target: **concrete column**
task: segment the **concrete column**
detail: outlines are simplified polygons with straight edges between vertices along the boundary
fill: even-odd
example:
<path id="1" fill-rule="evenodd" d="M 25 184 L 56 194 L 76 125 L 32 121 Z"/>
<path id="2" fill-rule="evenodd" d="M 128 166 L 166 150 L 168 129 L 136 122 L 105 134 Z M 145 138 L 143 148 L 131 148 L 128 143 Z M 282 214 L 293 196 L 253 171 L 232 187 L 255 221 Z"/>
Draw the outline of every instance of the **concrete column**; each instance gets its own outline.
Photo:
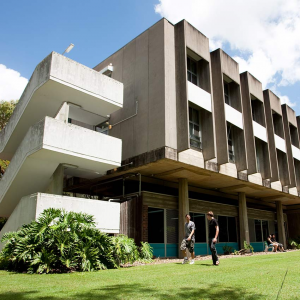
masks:
<path id="1" fill-rule="evenodd" d="M 246 197 L 245 193 L 238 193 L 239 201 L 239 215 L 240 235 L 240 246 L 242 250 L 244 247 L 244 241 L 246 241 L 248 243 L 250 243 L 249 229 L 247 212 L 247 208 Z"/>
<path id="2" fill-rule="evenodd" d="M 284 223 L 283 211 L 282 206 L 282 202 L 278 201 L 276 201 L 277 218 L 278 232 L 278 241 L 284 245 L 284 248 L 286 248 L 286 239 Z"/>
<path id="3" fill-rule="evenodd" d="M 63 164 L 60 164 L 57 168 L 53 174 L 50 179 L 50 183 L 46 191 L 46 193 L 58 195 L 62 195 L 63 193 L 63 186 L 64 172 L 64 168 Z"/>
<path id="4" fill-rule="evenodd" d="M 179 208 L 178 215 L 178 221 L 179 231 L 178 229 L 179 235 L 179 258 L 183 258 L 183 256 L 180 250 L 180 246 L 185 234 L 184 232 L 185 216 L 187 214 L 189 214 L 189 207 L 188 186 L 188 180 L 185 178 L 180 178 L 179 181 L 179 191 L 178 210 Z"/>
<path id="5" fill-rule="evenodd" d="M 64 102 L 60 108 L 57 114 L 56 113 L 55 119 L 60 120 L 66 123 L 68 123 L 69 113 L 69 106 L 67 102 Z"/>

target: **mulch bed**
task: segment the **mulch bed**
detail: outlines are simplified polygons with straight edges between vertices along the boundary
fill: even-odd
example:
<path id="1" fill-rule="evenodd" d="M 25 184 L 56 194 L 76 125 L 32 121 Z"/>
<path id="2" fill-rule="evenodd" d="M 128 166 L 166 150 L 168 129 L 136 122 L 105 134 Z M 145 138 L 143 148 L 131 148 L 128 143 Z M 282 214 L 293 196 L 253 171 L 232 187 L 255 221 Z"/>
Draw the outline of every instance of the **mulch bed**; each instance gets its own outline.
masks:
<path id="1" fill-rule="evenodd" d="M 121 265 L 123 266 L 121 267 L 129 267 L 145 265 L 154 265 L 168 263 L 181 263 L 183 259 L 173 258 L 156 258 L 150 263 L 146 263 L 136 262 L 132 264 Z M 254 252 L 253 254 L 251 253 L 247 253 L 243 255 L 232 255 L 234 254 L 228 255 L 221 255 L 223 254 L 218 255 L 219 259 L 223 259 L 241 257 L 255 256 L 262 255 L 275 255 L 283 252 Z M 210 260 L 212 259 L 210 255 L 204 255 L 202 256 L 200 255 L 195 257 L 195 261 Z M 287 250 L 287 252 L 289 252 L 300 251 L 300 250 Z"/>

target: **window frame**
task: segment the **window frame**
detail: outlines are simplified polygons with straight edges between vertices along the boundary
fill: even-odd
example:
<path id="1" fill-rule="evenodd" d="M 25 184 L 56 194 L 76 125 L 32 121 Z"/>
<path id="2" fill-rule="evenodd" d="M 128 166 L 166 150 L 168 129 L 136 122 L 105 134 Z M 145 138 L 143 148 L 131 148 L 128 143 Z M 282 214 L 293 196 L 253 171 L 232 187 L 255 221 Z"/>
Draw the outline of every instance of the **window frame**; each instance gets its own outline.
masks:
<path id="1" fill-rule="evenodd" d="M 224 89 L 223 87 L 224 93 L 224 101 L 227 105 L 232 106 L 231 104 L 233 103 L 231 103 L 230 92 L 229 83 L 224 80 L 223 79 L 223 83 Z M 227 92 L 226 90 L 227 87 Z M 227 102 L 226 100 L 227 98 Z"/>
<path id="2" fill-rule="evenodd" d="M 197 86 L 199 86 L 198 77 L 198 70 L 197 61 L 192 58 L 188 55 L 187 56 L 187 80 L 192 83 L 196 85 Z M 192 71 L 191 64 L 192 62 L 195 66 L 196 73 Z M 196 84 L 193 80 L 194 77 L 196 80 Z M 189 79 L 189 74 L 191 78 L 191 80 L 189 80 Z M 190 64 L 189 62 L 190 59 Z"/>
<path id="3" fill-rule="evenodd" d="M 189 106 L 189 134 L 190 144 L 191 148 L 194 148 L 198 150 L 202 150 L 202 134 L 201 121 L 201 117 L 200 110 L 190 105 Z M 198 126 L 199 130 L 199 137 L 198 135 L 199 140 L 197 139 L 197 135 L 194 134 L 195 126 Z M 193 115 L 194 110 L 197 114 L 199 123 L 193 120 Z M 192 145 L 191 141 L 194 141 L 195 143 L 199 143 L 199 147 L 195 145 Z M 191 126 L 193 131 L 192 133 L 191 131 Z M 191 109 L 191 114 L 190 112 Z M 192 116 L 192 120 L 191 118 Z"/>
<path id="4" fill-rule="evenodd" d="M 234 135 L 232 129 L 232 127 L 233 125 L 227 122 L 227 138 L 228 154 L 228 158 L 230 163 L 235 163 L 236 161 L 235 152 L 234 139 Z M 231 141 L 231 145 L 229 145 L 229 141 Z M 233 158 L 230 157 L 230 155 L 232 155 Z M 230 154 L 230 150 L 232 153 L 232 154 Z M 229 147 L 231 147 L 231 150 L 230 149 Z"/>

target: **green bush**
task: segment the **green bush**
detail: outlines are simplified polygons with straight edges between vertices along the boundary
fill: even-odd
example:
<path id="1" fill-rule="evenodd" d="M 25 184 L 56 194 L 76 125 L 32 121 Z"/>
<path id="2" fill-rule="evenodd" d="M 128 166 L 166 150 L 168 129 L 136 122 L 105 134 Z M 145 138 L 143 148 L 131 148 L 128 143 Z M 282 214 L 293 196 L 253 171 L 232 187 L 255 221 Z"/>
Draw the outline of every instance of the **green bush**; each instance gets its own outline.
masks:
<path id="1" fill-rule="evenodd" d="M 290 238 L 288 241 L 289 244 L 291 248 L 293 248 L 300 249 L 300 237 L 293 239 Z"/>
<path id="2" fill-rule="evenodd" d="M 83 213 L 67 212 L 63 210 L 50 208 L 44 211 L 37 220 L 27 225 L 23 225 L 19 231 L 15 232 L 10 232 L 3 235 L 2 242 L 7 242 L 0 255 L 0 261 L 5 269 L 23 272 L 34 273 L 44 273 L 76 271 L 93 271 L 110 268 L 114 268 L 125 263 L 143 259 L 144 257 L 153 256 L 149 253 L 150 249 L 146 244 L 140 253 L 133 240 L 123 235 L 115 237 L 110 237 L 106 234 L 101 232 L 95 228 L 95 223 L 92 216 Z"/>
<path id="3" fill-rule="evenodd" d="M 233 247 L 229 246 L 226 244 L 226 245 L 222 247 L 224 254 L 227 255 L 233 252 Z"/>

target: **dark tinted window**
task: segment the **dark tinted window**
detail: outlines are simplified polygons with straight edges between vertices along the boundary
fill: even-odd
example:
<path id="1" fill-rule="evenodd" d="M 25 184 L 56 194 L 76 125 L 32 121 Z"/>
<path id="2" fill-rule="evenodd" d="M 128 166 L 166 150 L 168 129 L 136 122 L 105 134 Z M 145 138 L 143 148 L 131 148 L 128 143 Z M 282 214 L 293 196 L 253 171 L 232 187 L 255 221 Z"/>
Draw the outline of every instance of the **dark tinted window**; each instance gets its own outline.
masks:
<path id="1" fill-rule="evenodd" d="M 219 242 L 228 242 L 228 230 L 227 221 L 227 217 L 223 216 L 218 216 L 219 230 Z"/>
<path id="2" fill-rule="evenodd" d="M 229 242 L 237 242 L 237 229 L 236 218 L 234 217 L 228 217 L 228 228 L 229 238 Z"/>
<path id="3" fill-rule="evenodd" d="M 262 242 L 262 237 L 261 224 L 261 220 L 255 220 L 255 228 L 256 242 Z"/>
<path id="4" fill-rule="evenodd" d="M 164 210 L 162 209 L 152 208 L 148 208 L 148 242 L 151 243 L 164 243 Z"/>
<path id="5" fill-rule="evenodd" d="M 198 243 L 206 243 L 206 223 L 205 225 L 206 219 L 205 214 L 197 213 L 193 213 L 191 212 L 190 214 L 191 218 L 191 222 L 192 220 L 195 224 L 196 229 L 195 234 L 195 242 Z"/>

